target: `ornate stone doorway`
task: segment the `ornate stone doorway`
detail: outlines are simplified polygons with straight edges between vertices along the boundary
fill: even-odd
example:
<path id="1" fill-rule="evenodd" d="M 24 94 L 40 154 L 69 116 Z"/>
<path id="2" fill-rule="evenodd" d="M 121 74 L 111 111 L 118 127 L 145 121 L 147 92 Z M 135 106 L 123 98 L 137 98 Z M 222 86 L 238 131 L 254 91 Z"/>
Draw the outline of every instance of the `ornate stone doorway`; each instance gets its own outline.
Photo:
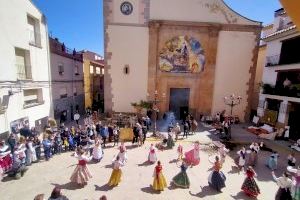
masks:
<path id="1" fill-rule="evenodd" d="M 170 88 L 169 108 L 169 112 L 170 111 L 174 112 L 176 119 L 184 119 L 185 115 L 188 113 L 189 109 L 189 102 L 190 92 L 190 88 Z"/>

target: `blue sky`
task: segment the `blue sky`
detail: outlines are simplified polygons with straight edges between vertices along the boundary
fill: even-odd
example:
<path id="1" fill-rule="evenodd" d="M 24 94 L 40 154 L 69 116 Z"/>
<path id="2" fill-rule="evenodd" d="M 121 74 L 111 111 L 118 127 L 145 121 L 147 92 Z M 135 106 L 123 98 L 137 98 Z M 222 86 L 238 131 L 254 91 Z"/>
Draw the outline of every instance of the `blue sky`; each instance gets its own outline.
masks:
<path id="1" fill-rule="evenodd" d="M 33 1 L 47 17 L 48 27 L 50 34 L 66 44 L 69 48 L 75 48 L 78 50 L 86 49 L 103 55 L 103 12 L 102 10 L 103 0 L 33 0 Z M 261 21 L 265 24 L 271 23 L 274 15 L 274 11 L 281 7 L 279 0 L 225 0 L 226 3 L 233 9 L 244 16 L 254 20 Z"/>

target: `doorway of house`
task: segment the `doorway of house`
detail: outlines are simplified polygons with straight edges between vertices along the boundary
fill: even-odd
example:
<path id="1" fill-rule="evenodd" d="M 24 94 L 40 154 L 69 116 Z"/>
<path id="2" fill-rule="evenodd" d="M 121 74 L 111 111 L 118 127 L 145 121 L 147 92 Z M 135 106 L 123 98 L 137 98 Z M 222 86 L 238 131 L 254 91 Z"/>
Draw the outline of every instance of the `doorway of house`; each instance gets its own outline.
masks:
<path id="1" fill-rule="evenodd" d="M 170 88 L 170 96 L 169 107 L 169 111 L 173 111 L 176 118 L 177 119 L 184 119 L 185 115 L 189 112 L 189 104 L 190 88 Z"/>

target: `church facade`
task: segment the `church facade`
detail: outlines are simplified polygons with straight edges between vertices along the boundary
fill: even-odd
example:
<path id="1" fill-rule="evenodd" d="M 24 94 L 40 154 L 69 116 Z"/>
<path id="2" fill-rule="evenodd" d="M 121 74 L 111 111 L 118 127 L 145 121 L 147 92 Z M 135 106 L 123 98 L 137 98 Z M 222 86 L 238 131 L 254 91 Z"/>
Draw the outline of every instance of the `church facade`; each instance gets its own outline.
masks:
<path id="1" fill-rule="evenodd" d="M 105 112 L 134 112 L 131 102 L 137 102 L 141 100 L 158 100 L 157 106 L 161 114 L 172 110 L 178 118 L 182 113 L 187 111 L 196 116 L 214 114 L 225 109 L 229 115 L 231 109 L 224 104 L 224 97 L 234 93 L 242 97 L 241 104 L 235 107 L 233 113 L 243 120 L 249 116 L 252 96 L 261 27 L 261 23 L 246 18 L 233 11 L 221 0 L 108 0 L 104 0 L 105 30 L 105 90 Z"/>

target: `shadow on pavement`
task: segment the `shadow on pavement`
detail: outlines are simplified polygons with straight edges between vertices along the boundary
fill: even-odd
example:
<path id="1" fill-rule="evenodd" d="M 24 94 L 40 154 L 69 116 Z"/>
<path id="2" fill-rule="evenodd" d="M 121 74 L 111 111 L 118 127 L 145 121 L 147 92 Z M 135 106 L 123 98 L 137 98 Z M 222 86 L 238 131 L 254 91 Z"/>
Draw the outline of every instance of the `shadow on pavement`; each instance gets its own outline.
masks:
<path id="1" fill-rule="evenodd" d="M 162 192 L 153 190 L 151 186 L 149 186 L 147 187 L 141 188 L 141 191 L 146 193 L 153 194 L 159 194 Z"/>
<path id="2" fill-rule="evenodd" d="M 95 185 L 94 184 L 95 188 L 95 191 L 108 191 L 113 189 L 114 188 L 108 185 L 109 184 L 105 184 L 101 186 Z"/>
<path id="3" fill-rule="evenodd" d="M 56 186 L 54 187 L 59 187 L 61 189 L 69 190 L 73 190 L 82 189 L 84 186 L 85 185 L 81 186 L 75 183 L 69 182 L 64 184 L 58 184 L 52 183 L 50 184 Z"/>
<path id="4" fill-rule="evenodd" d="M 144 166 L 149 166 L 154 164 L 153 162 L 153 164 L 148 161 L 146 161 L 140 164 L 138 164 L 139 167 Z"/>
<path id="5" fill-rule="evenodd" d="M 189 194 L 192 196 L 203 198 L 207 196 L 211 196 L 221 193 L 213 189 L 209 186 L 208 185 L 203 187 L 202 186 L 202 191 L 196 194 L 191 193 L 191 191 L 189 191 Z"/>
<path id="6" fill-rule="evenodd" d="M 257 198 L 252 198 L 246 195 L 245 194 L 244 192 L 240 191 L 240 192 L 235 195 L 236 196 L 230 195 L 233 199 L 238 200 L 246 200 L 255 199 Z"/>

